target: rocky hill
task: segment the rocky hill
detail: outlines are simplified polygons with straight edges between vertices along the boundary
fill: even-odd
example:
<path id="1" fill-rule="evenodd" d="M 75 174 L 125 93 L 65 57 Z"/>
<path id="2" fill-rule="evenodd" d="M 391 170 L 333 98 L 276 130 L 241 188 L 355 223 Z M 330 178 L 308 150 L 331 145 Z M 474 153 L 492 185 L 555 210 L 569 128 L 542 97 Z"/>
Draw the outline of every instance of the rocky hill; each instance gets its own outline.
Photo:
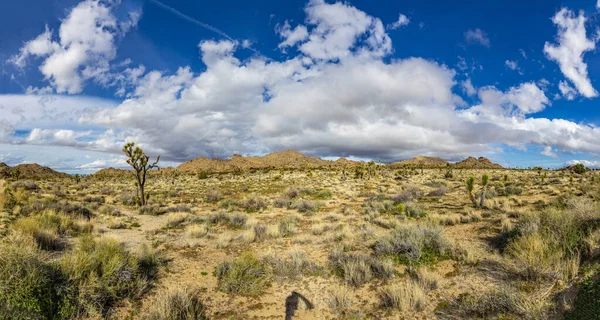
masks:
<path id="1" fill-rule="evenodd" d="M 12 177 L 14 172 L 18 170 L 20 178 L 30 179 L 51 178 L 62 178 L 69 177 L 68 174 L 56 171 L 48 167 L 37 164 L 21 164 L 13 167 L 9 166 L 4 163 L 0 163 L 0 178 L 8 179 Z"/>
<path id="2" fill-rule="evenodd" d="M 411 167 L 422 168 L 420 167 L 427 168 L 437 168 L 446 167 L 448 163 L 447 161 L 441 158 L 437 157 L 422 156 L 418 156 L 411 159 L 395 162 L 390 165 L 393 167 Z"/>
<path id="3" fill-rule="evenodd" d="M 349 166 L 357 162 L 341 158 L 336 161 L 325 160 L 315 157 L 310 157 L 296 151 L 288 150 L 279 152 L 275 152 L 262 156 L 250 156 L 246 157 L 239 155 L 234 155 L 229 159 L 212 159 L 201 157 L 186 162 L 177 167 L 177 171 L 188 172 L 198 172 L 203 171 L 216 173 L 225 172 L 230 172 L 241 169 L 242 170 L 272 168 L 285 168 L 289 169 L 310 168 L 316 168 L 332 166 Z"/>
<path id="4" fill-rule="evenodd" d="M 468 157 L 467 159 L 461 161 L 454 164 L 453 167 L 461 169 L 504 169 L 501 165 L 493 163 L 488 159 L 484 157 L 476 158 L 472 157 Z"/>

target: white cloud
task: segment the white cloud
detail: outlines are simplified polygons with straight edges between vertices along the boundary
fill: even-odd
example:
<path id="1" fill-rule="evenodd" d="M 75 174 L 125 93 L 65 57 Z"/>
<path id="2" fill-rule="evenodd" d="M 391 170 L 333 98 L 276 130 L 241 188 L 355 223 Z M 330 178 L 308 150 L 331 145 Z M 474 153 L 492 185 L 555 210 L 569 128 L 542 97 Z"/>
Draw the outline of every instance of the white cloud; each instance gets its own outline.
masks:
<path id="1" fill-rule="evenodd" d="M 388 25 L 387 28 L 393 30 L 395 30 L 401 27 L 406 26 L 410 23 L 410 19 L 405 15 L 403 14 L 399 14 L 399 19 L 393 23 Z"/>
<path id="2" fill-rule="evenodd" d="M 293 46 L 297 44 L 295 43 L 301 42 L 307 39 L 309 35 L 308 31 L 306 26 L 302 25 L 298 25 L 292 30 L 290 25 L 288 21 L 285 21 L 284 25 L 280 29 L 279 26 L 276 30 L 284 40 L 284 41 L 279 44 L 279 48 L 283 48 Z"/>
<path id="3" fill-rule="evenodd" d="M 559 89 L 563 97 L 570 101 L 570 100 L 574 100 L 578 92 L 565 81 L 560 81 L 559 84 Z"/>
<path id="4" fill-rule="evenodd" d="M 559 43 L 556 45 L 546 42 L 544 46 L 544 51 L 549 60 L 553 60 L 559 64 L 560 69 L 566 78 L 572 82 L 579 93 L 585 97 L 590 98 L 598 96 L 598 92 L 593 87 L 588 76 L 587 66 L 583 59 L 584 53 L 595 49 L 595 40 L 587 38 L 585 26 L 586 19 L 582 11 L 577 17 L 573 11 L 563 8 L 552 19 L 553 23 L 557 25 L 558 31 L 556 41 Z"/>
<path id="5" fill-rule="evenodd" d="M 518 69 L 518 65 L 516 61 L 514 61 L 506 60 L 505 62 L 505 66 L 512 70 L 516 70 Z"/>
<path id="6" fill-rule="evenodd" d="M 524 57 L 523 58 L 527 59 L 527 55 L 525 51 L 526 50 L 520 49 L 519 50 L 520 54 Z"/>
<path id="7" fill-rule="evenodd" d="M 553 158 L 557 158 L 558 157 L 556 153 L 554 152 L 553 151 L 551 146 L 546 146 L 542 152 L 540 154 L 544 155 L 545 156 Z"/>
<path id="8" fill-rule="evenodd" d="M 47 27 L 44 33 L 32 40 L 25 43 L 18 54 L 9 61 L 22 68 L 26 66 L 28 58 L 32 56 L 45 58 L 39 68 L 46 79 L 57 93 L 63 93 L 76 94 L 82 92 L 85 81 L 89 79 L 99 79 L 103 81 L 110 69 L 109 64 L 116 56 L 116 41 L 137 24 L 140 16 L 137 12 L 130 13 L 128 20 L 118 21 L 113 12 L 119 1 L 102 2 L 98 0 L 85 0 L 74 7 L 60 25 L 57 41 L 53 40 L 54 32 Z M 33 87 L 31 92 L 36 91 Z"/>
<path id="9" fill-rule="evenodd" d="M 477 91 L 474 86 L 473 86 L 470 78 L 468 78 L 460 83 L 463 90 L 463 92 L 467 94 L 468 96 L 472 96 L 476 94 L 477 92 Z"/>
<path id="10" fill-rule="evenodd" d="M 489 48 L 491 44 L 490 45 L 490 40 L 487 35 L 487 33 L 478 28 L 472 30 L 471 29 L 467 30 L 464 34 L 465 40 L 469 43 L 477 43 Z"/>
<path id="11" fill-rule="evenodd" d="M 596 169 L 600 168 L 600 161 L 590 160 L 569 160 L 571 161 L 567 161 L 566 164 L 568 166 L 572 166 L 578 164 L 582 164 L 587 167 L 590 168 Z"/>
<path id="12" fill-rule="evenodd" d="M 350 156 L 388 160 L 426 154 L 455 158 L 468 155 L 501 152 L 500 146 L 507 145 L 519 148 L 534 145 L 557 150 L 594 151 L 600 149 L 600 129 L 593 126 L 560 119 L 535 118 L 535 114 L 549 106 L 550 102 L 543 90 L 535 82 L 527 82 L 502 90 L 490 86 L 475 88 L 469 78 L 459 83 L 455 70 L 437 62 L 420 58 L 391 59 L 392 45 L 380 21 L 346 3 L 327 4 L 322 1 L 311 1 L 305 9 L 308 37 L 284 47 L 297 50 L 297 54 L 278 62 L 256 55 L 240 61 L 236 56 L 240 44 L 235 41 L 203 41 L 199 44 L 200 56 L 206 67 L 199 73 L 183 66 L 174 73 L 141 70 L 131 71 L 134 85 L 126 99 L 117 106 L 108 105 L 78 109 L 80 128 L 34 126 L 26 142 L 35 143 L 71 145 L 81 149 L 119 153 L 124 141 L 136 141 L 150 154 L 161 154 L 165 160 L 181 161 L 200 156 L 227 157 L 234 153 L 253 154 L 291 148 L 299 151 L 322 156 Z M 470 107 L 456 93 L 462 89 L 476 102 Z M 101 158 L 96 157 L 78 165 L 88 165 Z M 290 39 L 284 36 L 282 44 Z"/>
<path id="13" fill-rule="evenodd" d="M 289 36 L 295 41 L 291 41 L 285 36 L 284 46 L 298 43 L 298 50 L 309 57 L 319 60 L 332 60 L 343 59 L 352 55 L 352 49 L 366 54 L 381 57 L 391 52 L 391 40 L 385 32 L 384 26 L 380 19 L 371 16 L 346 3 L 338 2 L 331 4 L 327 3 L 323 0 L 310 0 L 305 8 L 306 18 L 306 25 L 311 27 L 310 31 L 305 27 L 309 33 L 308 38 L 305 37 L 304 28 L 300 26 L 296 27 Z M 357 46 L 358 41 L 361 45 Z"/>

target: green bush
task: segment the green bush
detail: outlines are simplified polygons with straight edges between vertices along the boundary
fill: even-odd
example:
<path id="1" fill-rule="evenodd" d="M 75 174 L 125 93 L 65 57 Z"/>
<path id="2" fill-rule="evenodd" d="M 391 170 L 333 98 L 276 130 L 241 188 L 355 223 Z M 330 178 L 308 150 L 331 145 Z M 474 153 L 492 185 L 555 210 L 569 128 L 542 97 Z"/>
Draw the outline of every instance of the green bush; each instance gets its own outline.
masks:
<path id="1" fill-rule="evenodd" d="M 59 296 L 60 286 L 60 276 L 56 270 L 40 258 L 41 254 L 32 241 L 23 235 L 14 235 L 6 241 L 0 242 L 0 306 L 0 319 L 50 319 L 55 318 L 62 306 L 61 300 Z"/>
<path id="2" fill-rule="evenodd" d="M 72 290 L 72 296 L 77 314 L 92 317 L 104 316 L 117 301 L 126 298 L 137 298 L 149 288 L 149 281 L 153 276 L 160 262 L 157 254 L 146 250 L 139 257 L 128 252 L 117 241 L 109 239 L 94 240 L 91 236 L 80 237 L 72 251 L 64 255 L 58 264 L 65 275 Z"/>
<path id="3" fill-rule="evenodd" d="M 215 271 L 215 275 L 218 279 L 219 290 L 227 293 L 231 293 L 249 296 L 260 296 L 270 284 L 270 274 L 266 264 L 257 258 L 251 253 L 244 253 L 239 257 L 231 261 L 224 262 L 217 266 Z"/>
<path id="4" fill-rule="evenodd" d="M 406 264 L 431 263 L 447 257 L 450 250 L 450 244 L 443 233 L 443 229 L 439 226 L 406 225 L 399 228 L 388 235 L 378 239 L 374 245 L 374 250 L 377 255 L 392 256 L 397 262 Z"/>

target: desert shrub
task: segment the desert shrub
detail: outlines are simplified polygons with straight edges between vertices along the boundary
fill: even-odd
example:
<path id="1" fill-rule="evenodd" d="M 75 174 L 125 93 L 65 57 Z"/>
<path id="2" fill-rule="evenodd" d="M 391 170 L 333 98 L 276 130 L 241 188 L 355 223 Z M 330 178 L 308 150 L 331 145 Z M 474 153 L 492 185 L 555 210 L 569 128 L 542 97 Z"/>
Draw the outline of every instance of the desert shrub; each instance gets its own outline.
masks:
<path id="1" fill-rule="evenodd" d="M 88 223 L 78 223 L 68 216 L 60 215 L 53 212 L 46 212 L 39 215 L 22 218 L 14 222 L 13 229 L 25 234 L 33 236 L 38 246 L 44 250 L 58 250 L 62 249 L 64 243 L 60 236 L 74 236 L 85 233 L 89 233 L 92 229 L 92 225 Z"/>
<path id="2" fill-rule="evenodd" d="M 293 187 L 289 187 L 285 190 L 284 195 L 284 197 L 287 199 L 294 199 L 299 197 L 300 196 L 300 192 L 297 188 Z"/>
<path id="3" fill-rule="evenodd" d="M 161 215 L 166 213 L 166 210 L 163 208 L 158 204 L 147 204 L 145 205 L 140 207 L 138 211 L 140 215 L 147 215 L 156 216 Z"/>
<path id="4" fill-rule="evenodd" d="M 341 287 L 335 288 L 331 291 L 329 296 L 327 300 L 328 304 L 333 311 L 337 314 L 342 316 L 346 314 L 348 310 L 352 305 L 353 303 L 350 290 L 344 286 L 345 287 Z"/>
<path id="5" fill-rule="evenodd" d="M 582 174 L 590 170 L 584 165 L 580 163 L 577 163 L 579 164 L 575 164 L 572 168 L 572 171 L 578 174 Z"/>
<path id="6" fill-rule="evenodd" d="M 359 287 L 373 278 L 388 279 L 394 276 L 395 271 L 392 264 L 388 260 L 381 261 L 374 257 L 366 255 L 358 254 L 345 253 L 341 250 L 335 249 L 329 253 L 329 263 L 335 274 L 343 278 L 346 283 L 355 287 Z"/>
<path id="7" fill-rule="evenodd" d="M 136 192 L 127 192 L 120 194 L 119 199 L 119 200 L 123 205 L 128 206 L 134 206 L 138 204 L 139 200 Z"/>
<path id="8" fill-rule="evenodd" d="M 395 284 L 387 286 L 379 290 L 378 293 L 380 303 L 383 308 L 396 309 L 404 311 L 408 311 L 412 310 L 419 311 L 423 309 L 427 301 L 426 295 L 421 287 L 416 283 L 412 281 L 401 284 Z"/>
<path id="9" fill-rule="evenodd" d="M 279 223 L 278 228 L 279 232 L 279 236 L 284 237 L 288 237 L 294 235 L 297 231 L 297 219 L 293 217 L 286 217 Z"/>
<path id="10" fill-rule="evenodd" d="M 450 249 L 450 243 L 446 238 L 441 227 L 437 226 L 405 225 L 399 228 L 388 235 L 378 239 L 375 243 L 373 249 L 377 255 L 391 256 L 398 262 L 406 264 L 425 263 L 431 263 L 447 257 Z"/>
<path id="11" fill-rule="evenodd" d="M 122 213 L 115 207 L 107 205 L 101 206 L 100 213 L 105 215 L 119 217 L 117 216 L 122 216 Z"/>
<path id="12" fill-rule="evenodd" d="M 89 203 L 100 203 L 100 204 L 105 202 L 105 200 L 104 196 L 88 196 L 84 198 L 83 201 Z"/>
<path id="13" fill-rule="evenodd" d="M 190 216 L 188 213 L 182 212 L 176 212 L 178 213 L 173 213 L 169 216 L 167 224 L 167 228 L 178 228 L 182 226 L 182 224 L 189 220 Z"/>
<path id="14" fill-rule="evenodd" d="M 427 194 L 427 196 L 438 197 L 443 197 L 446 193 L 448 189 L 447 187 L 443 186 L 431 191 Z"/>
<path id="15" fill-rule="evenodd" d="M 531 310 L 532 306 L 528 306 L 526 299 L 522 293 L 504 288 L 497 291 L 491 291 L 477 297 L 467 293 L 460 295 L 457 302 L 461 310 L 471 317 L 475 317 L 488 319 L 495 318 L 503 318 L 508 315 L 516 315 L 522 317 L 527 315 L 527 310 Z M 539 312 L 536 312 L 537 316 L 540 316 Z"/>
<path id="16" fill-rule="evenodd" d="M 29 191 L 35 191 L 40 190 L 40 187 L 32 180 L 26 179 L 24 180 L 20 180 L 16 181 L 11 184 L 12 189 L 16 190 L 17 189 L 23 189 Z"/>
<path id="17" fill-rule="evenodd" d="M 79 205 L 66 202 L 48 201 L 36 201 L 27 204 L 21 208 L 20 214 L 26 216 L 39 213 L 45 211 L 53 211 L 59 214 L 63 214 L 75 218 L 79 217 L 89 219 L 92 217 L 92 212 L 87 208 Z"/>
<path id="18" fill-rule="evenodd" d="M 205 225 L 192 225 L 188 227 L 187 231 L 190 238 L 199 238 L 203 237 L 207 235 L 209 231 L 209 228 Z"/>
<path id="19" fill-rule="evenodd" d="M 291 205 L 291 208 L 298 210 L 300 212 L 309 213 L 318 211 L 321 205 L 317 202 L 312 201 L 303 199 L 299 199 L 294 201 L 293 201 Z"/>
<path id="20" fill-rule="evenodd" d="M 205 194 L 205 201 L 209 203 L 216 203 L 223 199 L 223 196 L 220 190 L 216 189 L 210 189 L 212 190 L 208 190 Z"/>
<path id="21" fill-rule="evenodd" d="M 396 203 L 390 200 L 379 200 L 371 199 L 363 203 L 363 210 L 367 213 L 375 212 L 383 214 L 387 214 L 398 215 L 404 213 L 406 206 L 402 203 Z"/>
<path id="22" fill-rule="evenodd" d="M 248 212 L 255 212 L 263 210 L 267 208 L 268 206 L 268 201 L 263 198 L 257 195 L 253 194 L 254 195 L 251 195 L 247 198 L 241 203 L 241 207 L 245 209 Z"/>
<path id="23" fill-rule="evenodd" d="M 222 292 L 251 296 L 260 296 L 270 284 L 270 275 L 267 267 L 265 263 L 257 258 L 251 253 L 244 253 L 239 257 L 231 261 L 224 262 L 217 266 L 215 270 L 215 275 L 218 279 L 218 287 Z"/>
<path id="24" fill-rule="evenodd" d="M 393 201 L 397 203 L 404 203 L 422 198 L 424 196 L 424 192 L 418 187 L 413 185 L 407 185 L 404 190 L 393 197 L 392 198 Z"/>
<path id="25" fill-rule="evenodd" d="M 57 271 L 41 259 L 41 254 L 32 242 L 27 243 L 27 239 L 20 235 L 21 239 L 14 237 L 0 243 L 0 305 L 0 319 L 52 319 L 58 314 L 63 306 L 62 300 L 59 294 L 60 288 L 60 276 Z"/>
<path id="26" fill-rule="evenodd" d="M 412 279 L 417 283 L 418 283 L 421 288 L 430 290 L 434 290 L 438 288 L 438 284 L 441 278 L 442 278 L 440 274 L 430 270 L 426 268 L 420 268 L 416 270 L 413 268 L 408 268 L 408 272 Z"/>
<path id="27" fill-rule="evenodd" d="M 227 226 L 231 228 L 238 229 L 243 228 L 246 224 L 248 218 L 246 214 L 236 212 L 234 213 L 229 213 L 221 211 L 221 212 L 210 214 L 207 219 L 207 222 L 211 224 L 219 224 Z"/>
<path id="28" fill-rule="evenodd" d="M 294 251 L 288 255 L 286 259 L 284 259 L 268 255 L 263 258 L 264 262 L 271 267 L 273 274 L 278 277 L 283 278 L 294 279 L 300 276 L 309 276 L 318 275 L 323 273 L 323 268 L 308 259 L 302 251 Z"/>
<path id="29" fill-rule="evenodd" d="M 255 225 L 254 225 L 253 229 L 254 233 L 254 240 L 257 241 L 261 241 L 266 239 L 268 235 L 267 232 L 268 226 L 262 223 L 260 223 Z"/>
<path id="30" fill-rule="evenodd" d="M 414 218 L 421 218 L 427 216 L 426 212 L 422 207 L 412 203 L 405 204 L 405 208 L 406 216 Z"/>
<path id="31" fill-rule="evenodd" d="M 529 281 L 547 277 L 568 280 L 573 276 L 574 268 L 580 261 L 582 253 L 588 250 L 586 240 L 597 226 L 597 215 L 593 202 L 582 198 L 566 200 L 566 210 L 551 208 L 546 209 L 540 212 L 523 215 L 513 231 L 505 252 L 514 258 L 519 266 L 524 270 L 523 274 Z"/>
<path id="32" fill-rule="evenodd" d="M 278 198 L 276 198 L 273 204 L 275 207 L 280 208 L 285 208 L 291 206 L 292 202 L 292 201 L 286 198 L 282 197 Z"/>
<path id="33" fill-rule="evenodd" d="M 152 305 L 154 306 L 153 310 L 144 318 L 148 320 L 205 320 L 209 319 L 205 314 L 205 308 L 200 300 L 198 292 L 186 288 L 182 289 L 176 288 L 160 292 Z"/>
<path id="34" fill-rule="evenodd" d="M 331 190 L 327 189 L 322 189 L 315 193 L 313 197 L 316 199 L 325 200 L 329 199 L 331 198 L 333 194 Z"/>
<path id="35" fill-rule="evenodd" d="M 75 313 L 81 316 L 95 317 L 105 315 L 115 303 L 124 298 L 137 298 L 149 288 L 149 282 L 159 265 L 160 258 L 158 254 L 147 249 L 138 256 L 132 254 L 122 247 L 117 241 L 109 239 L 94 240 L 90 235 L 79 238 L 72 251 L 64 255 L 59 262 L 60 268 L 67 278 L 72 291 L 72 297 L 75 308 Z"/>
<path id="36" fill-rule="evenodd" d="M 166 212 L 183 212 L 188 213 L 192 212 L 191 208 L 189 206 L 185 205 L 179 205 L 172 207 L 168 207 L 166 210 Z"/>

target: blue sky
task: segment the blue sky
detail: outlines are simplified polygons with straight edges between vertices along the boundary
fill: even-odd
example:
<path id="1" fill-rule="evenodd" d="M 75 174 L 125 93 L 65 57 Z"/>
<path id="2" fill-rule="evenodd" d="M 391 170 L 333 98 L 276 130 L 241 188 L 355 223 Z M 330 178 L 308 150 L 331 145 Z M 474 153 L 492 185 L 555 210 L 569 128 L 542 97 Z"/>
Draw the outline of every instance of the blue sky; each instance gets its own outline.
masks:
<path id="1" fill-rule="evenodd" d="M 125 141 L 138 141 L 151 156 L 159 154 L 167 166 L 200 156 L 227 158 L 235 153 L 251 155 L 289 149 L 324 157 L 347 157 L 393 161 L 423 154 L 458 160 L 469 155 L 488 157 L 504 165 L 557 167 L 576 162 L 599 167 L 600 115 L 597 109 L 600 80 L 600 56 L 596 47 L 600 37 L 599 5 L 594 1 L 408 1 L 236 1 L 140 0 L 130 1 L 26 0 L 0 3 L 0 159 L 10 164 L 36 162 L 69 172 L 89 173 L 104 167 L 125 165 L 119 149 Z"/>

